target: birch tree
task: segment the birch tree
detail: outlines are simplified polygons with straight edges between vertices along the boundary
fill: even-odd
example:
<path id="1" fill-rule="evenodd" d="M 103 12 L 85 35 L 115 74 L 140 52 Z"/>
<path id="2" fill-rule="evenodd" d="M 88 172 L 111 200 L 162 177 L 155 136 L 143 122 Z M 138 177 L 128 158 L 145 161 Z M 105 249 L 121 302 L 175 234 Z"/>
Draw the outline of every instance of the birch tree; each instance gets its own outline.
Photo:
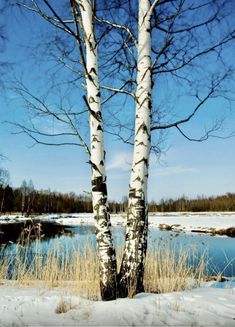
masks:
<path id="1" fill-rule="evenodd" d="M 49 145 L 77 145 L 84 148 L 87 154 L 91 170 L 92 198 L 93 210 L 96 226 L 97 251 L 99 259 L 100 285 L 101 295 L 102 300 L 112 300 L 116 298 L 116 256 L 111 233 L 110 214 L 107 199 L 107 192 L 105 166 L 105 156 L 103 134 L 103 122 L 100 98 L 99 74 L 97 53 L 98 43 L 95 36 L 94 15 L 95 17 L 95 1 L 89 0 L 70 0 L 69 4 L 71 15 L 66 11 L 66 16 L 57 12 L 48 0 L 39 1 L 33 0 L 20 4 L 26 9 L 38 14 L 57 29 L 66 33 L 72 40 L 71 48 L 77 47 L 75 57 L 79 56 L 79 60 L 72 59 L 73 67 L 64 61 L 64 54 L 71 51 L 65 48 L 66 43 L 55 43 L 56 51 L 60 49 L 57 60 L 65 68 L 70 70 L 74 75 L 74 80 L 78 80 L 85 81 L 85 93 L 83 97 L 85 108 L 77 111 L 70 110 L 62 105 L 54 110 L 41 98 L 34 95 L 23 83 L 18 82 L 14 89 L 21 97 L 36 117 L 45 118 L 51 118 L 66 127 L 66 131 L 59 133 L 49 133 L 39 129 L 35 124 L 28 126 L 19 123 L 15 124 L 33 139 L 37 143 Z M 78 118 L 87 113 L 89 117 L 89 124 L 90 140 L 88 142 L 83 134 L 82 127 L 83 123 L 78 124 Z M 47 138 L 61 139 L 63 140 L 54 142 L 41 140 Z M 71 141 L 71 137 L 75 138 L 75 142 Z M 60 41 L 59 37 L 56 35 L 57 41 Z M 67 136 L 69 141 L 64 141 Z"/>
<path id="2" fill-rule="evenodd" d="M 41 117 L 49 116 L 68 127 L 70 131 L 55 133 L 41 132 L 34 126 L 28 127 L 18 124 L 20 128 L 38 143 L 53 145 L 76 144 L 85 148 L 88 154 L 92 172 L 92 192 L 94 209 L 97 225 L 97 240 L 100 259 L 100 275 L 102 299 L 111 299 L 116 297 L 116 263 L 110 228 L 110 220 L 107 199 L 103 137 L 104 128 L 101 107 L 117 94 L 125 97 L 129 95 L 135 106 L 135 131 L 130 128 L 130 121 L 122 123 L 122 115 L 111 114 L 118 131 L 108 131 L 133 146 L 133 158 L 129 189 L 129 197 L 125 248 L 118 279 L 118 295 L 124 298 L 130 291 L 133 295 L 144 290 L 143 280 L 144 272 L 144 263 L 147 247 L 148 222 L 147 189 L 150 150 L 159 150 L 155 144 L 156 134 L 169 129 L 175 129 L 190 141 L 204 141 L 221 125 L 216 123 L 199 138 L 189 135 L 183 130 L 183 126 L 194 119 L 202 110 L 210 99 L 222 96 L 230 97 L 223 87 L 233 71 L 227 64 L 226 50 L 234 39 L 234 28 L 229 23 L 226 27 L 228 2 L 202 0 L 196 4 L 192 1 L 178 0 L 144 0 L 134 1 L 96 1 L 99 11 L 95 11 L 94 3 L 88 0 L 70 1 L 73 19 L 59 15 L 47 0 L 43 0 L 50 13 L 42 10 L 37 1 L 32 0 L 33 6 L 24 5 L 29 9 L 40 14 L 52 25 L 73 37 L 78 46 L 80 60 L 75 62 L 74 58 L 69 62 L 83 66 L 83 74 L 75 65 L 69 65 L 65 59 L 71 54 L 63 47 L 58 61 L 75 73 L 75 78 L 85 80 L 86 97 L 84 99 L 89 117 L 90 141 L 88 146 L 76 121 L 78 114 L 61 106 L 59 111 L 53 110 L 41 99 L 31 94 L 27 88 L 20 86 L 17 90 L 25 99 L 28 106 Z M 189 114 L 179 113 L 170 113 L 165 102 L 162 106 L 167 108 L 165 112 L 160 106 L 160 93 L 158 89 L 164 79 L 170 80 L 170 88 L 181 86 L 184 93 L 194 97 L 195 106 L 188 109 Z M 102 69 L 108 77 L 99 84 L 97 49 L 101 47 L 102 41 L 106 42 L 99 54 L 103 57 Z M 63 142 L 43 142 L 40 137 L 63 138 Z M 217 55 L 217 65 L 211 73 L 210 61 L 214 60 Z M 96 41 L 94 27 L 100 27 L 100 39 Z M 77 137 L 77 142 L 66 142 L 65 137 Z M 107 97 L 100 102 L 101 90 L 107 92 Z M 126 136 L 129 131 L 131 136 Z M 74 28 L 70 28 L 73 22 Z M 115 77 L 115 83 L 111 82 Z"/>
<path id="3" fill-rule="evenodd" d="M 9 170 L 3 169 L 5 168 L 0 168 L 0 189 L 1 193 L 0 206 L 0 213 L 2 213 L 4 208 L 5 198 L 6 189 L 9 184 L 10 180 L 10 175 L 8 171 Z"/>
<path id="4" fill-rule="evenodd" d="M 92 170 L 92 200 L 97 232 L 96 236 L 100 267 L 100 286 L 102 299 L 107 300 L 116 299 L 116 259 L 115 252 L 112 240 L 110 217 L 107 199 L 107 192 L 105 168 L 105 155 L 103 137 L 103 127 L 100 100 L 100 93 L 98 76 L 97 45 L 94 33 L 94 15 L 91 1 L 88 0 L 78 1 L 81 14 L 81 24 L 84 36 L 86 52 L 86 57 L 85 74 L 87 90 L 87 105 L 90 115 L 90 142 L 91 146 L 90 155 L 90 162 Z"/>
<path id="5" fill-rule="evenodd" d="M 28 195 L 28 189 L 26 180 L 23 180 L 23 181 L 20 188 L 21 196 L 21 212 L 22 216 L 24 215 L 26 206 L 26 199 Z"/>
<path id="6" fill-rule="evenodd" d="M 206 140 L 220 128 L 221 124 L 220 120 L 215 121 L 200 137 L 194 137 L 183 131 L 183 126 L 195 118 L 211 99 L 223 98 L 231 99 L 231 92 L 225 86 L 233 74 L 234 68 L 227 59 L 226 49 L 232 45 L 235 34 L 231 18 L 228 13 L 231 3 L 219 1 L 201 1 L 197 4 L 190 1 L 138 0 L 138 18 L 135 14 L 137 8 L 136 3 L 129 1 L 127 5 L 124 1 L 122 10 L 130 14 L 129 19 L 116 18 L 114 13 L 104 19 L 99 20 L 113 29 L 122 38 L 120 49 L 115 51 L 119 56 L 114 59 L 112 68 L 121 79 L 125 79 L 124 87 L 116 88 L 109 88 L 112 93 L 124 93 L 130 96 L 134 100 L 136 108 L 132 166 L 129 187 L 129 201 L 127 218 L 126 239 L 124 253 L 120 271 L 118 277 L 118 288 L 120 296 L 125 297 L 128 293 L 135 294 L 144 290 L 143 280 L 144 274 L 144 262 L 147 246 L 148 217 L 147 200 L 147 186 L 150 149 L 159 151 L 157 147 L 150 140 L 154 133 L 174 128 L 184 137 L 190 141 L 196 141 L 200 142 Z M 153 91 L 156 95 L 154 105 L 159 99 L 158 87 L 162 80 L 163 74 L 166 79 L 171 79 L 170 83 L 178 88 L 183 85 L 185 94 L 189 93 L 196 103 L 195 107 L 189 108 L 189 114 L 174 120 L 168 111 L 164 114 L 162 109 L 158 106 L 152 110 Z M 116 119 L 118 130 L 115 135 L 129 144 L 131 137 L 126 137 L 130 123 L 127 127 L 119 118 Z M 216 67 L 209 66 L 217 61 Z M 129 74 L 122 73 L 128 70 Z M 167 108 L 167 103 L 162 105 Z M 129 83 L 132 79 L 133 83 Z"/>
<path id="7" fill-rule="evenodd" d="M 5 27 L 6 27 L 4 23 L 5 23 L 4 20 L 5 13 L 8 6 L 6 1 L 4 0 L 3 0 L 1 4 L 0 5 L 0 14 L 1 18 L 0 29 L 0 69 L 1 75 L 3 74 L 5 73 L 6 68 L 8 65 L 8 63 L 4 60 L 1 58 L 3 57 L 2 54 L 4 51 L 6 40 L 6 34 Z M 1 84 L 3 84 L 3 81 L 2 76 L 1 76 L 0 81 Z"/>
<path id="8" fill-rule="evenodd" d="M 147 211 L 147 188 L 148 174 L 149 158 L 151 142 L 151 121 L 152 111 L 151 84 L 152 80 L 151 71 L 151 15 L 154 3 L 151 8 L 149 0 L 139 0 L 138 30 L 137 63 L 137 86 L 135 98 L 136 98 L 136 108 L 135 131 L 134 145 L 132 166 L 129 187 L 129 198 L 127 224 L 125 248 L 119 275 L 119 290 L 121 298 L 127 296 L 128 292 L 138 293 L 144 291 L 143 282 L 144 261 L 146 253 L 147 247 L 148 212 Z"/>

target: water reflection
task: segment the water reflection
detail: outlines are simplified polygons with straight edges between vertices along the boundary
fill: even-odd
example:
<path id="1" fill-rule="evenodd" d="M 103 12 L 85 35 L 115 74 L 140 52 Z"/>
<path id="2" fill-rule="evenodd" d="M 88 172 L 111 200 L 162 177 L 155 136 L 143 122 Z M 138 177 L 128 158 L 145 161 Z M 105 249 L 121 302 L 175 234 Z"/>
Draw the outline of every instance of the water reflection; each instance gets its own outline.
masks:
<path id="1" fill-rule="evenodd" d="M 38 237 L 46 239 L 51 239 L 63 235 L 67 233 L 70 237 L 73 231 L 65 228 L 67 227 L 53 222 L 37 220 L 27 220 L 27 221 L 8 223 L 10 224 L 0 224 L 0 246 L 3 247 L 10 243 L 14 243 L 23 241 L 24 239 L 29 238 L 32 240 Z"/>

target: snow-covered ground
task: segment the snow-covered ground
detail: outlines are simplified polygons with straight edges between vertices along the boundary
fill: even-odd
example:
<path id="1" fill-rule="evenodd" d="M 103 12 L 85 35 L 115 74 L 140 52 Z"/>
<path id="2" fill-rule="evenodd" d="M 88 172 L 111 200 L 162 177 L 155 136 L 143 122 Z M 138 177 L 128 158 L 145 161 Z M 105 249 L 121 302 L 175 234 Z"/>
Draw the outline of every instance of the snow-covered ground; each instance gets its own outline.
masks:
<path id="1" fill-rule="evenodd" d="M 30 217 L 26 217 L 19 214 L 20 215 L 14 214 L 10 214 L 12 215 L 1 215 L 0 218 L 0 224 L 3 223 L 8 223 L 20 221 L 31 220 L 31 218 Z"/>
<path id="2" fill-rule="evenodd" d="M 203 213 L 199 214 L 191 213 L 169 213 L 165 214 L 157 213 L 159 214 L 150 213 L 149 218 L 149 226 L 157 228 L 161 227 L 163 228 L 167 225 L 172 226 L 174 230 L 182 230 L 188 232 L 193 231 L 191 230 L 207 231 L 222 229 L 231 227 L 235 227 L 235 213 Z M 61 224 L 67 225 L 88 224 L 94 224 L 94 220 L 92 214 L 73 214 L 69 215 L 62 215 L 59 217 L 55 215 L 51 216 L 47 216 L 47 219 L 52 219 Z M 113 226 L 125 226 L 126 222 L 126 218 L 125 214 L 112 214 L 111 217 L 111 221 Z"/>
<path id="3" fill-rule="evenodd" d="M 185 213 L 181 214 L 177 213 L 178 214 L 170 213 L 172 214 L 160 215 L 150 215 L 149 217 L 150 227 L 158 227 L 165 224 L 169 226 L 173 226 L 173 230 L 183 230 L 189 232 L 193 230 L 204 231 L 208 231 L 224 229 L 231 227 L 235 227 L 235 213 L 227 214 L 229 213 Z"/>
<path id="4" fill-rule="evenodd" d="M 28 287 L 24 286 L 18 287 L 9 282 L 0 286 L 0 327 L 19 326 L 132 326 L 235 326 L 235 283 L 227 284 L 228 288 L 219 288 L 209 287 L 214 283 L 206 283 L 204 287 L 188 291 L 163 294 L 146 294 L 142 293 L 138 295 L 133 299 L 119 299 L 111 302 L 91 301 L 69 294 L 64 290 L 57 288 L 51 289 L 47 289 L 40 287 Z M 61 311 L 67 311 L 64 313 L 58 313 Z"/>
<path id="5" fill-rule="evenodd" d="M 119 299 L 115 301 L 107 302 L 90 301 L 74 295 L 70 289 L 63 289 L 57 288 L 47 289 L 40 285 L 32 287 L 19 286 L 12 281 L 0 281 L 0 327 L 21 326 L 126 326 L 223 326 L 235 326 L 235 282 L 214 283 L 216 282 L 203 283 L 202 287 L 186 291 L 163 294 L 139 294 L 133 299 Z M 189 232 L 193 230 L 209 231 L 213 229 L 221 229 L 235 226 L 235 213 L 205 213 L 201 214 L 183 213 L 169 213 L 165 214 L 149 214 L 150 227 L 158 227 L 164 224 L 171 226 L 176 230 L 181 230 Z M 37 217 L 44 220 L 52 221 L 65 225 L 95 224 L 91 214 L 64 214 L 62 215 L 48 215 Z M 126 222 L 125 214 L 111 215 L 111 221 L 114 226 L 124 226 Z M 12 222 L 25 220 L 25 217 L 17 216 L 0 216 L 0 223 Z M 62 313 L 59 311 L 67 311 Z"/>
<path id="6" fill-rule="evenodd" d="M 235 227 L 235 212 L 212 212 L 192 213 L 188 212 L 180 213 L 149 213 L 149 226 L 155 228 L 167 228 L 167 226 L 171 226 L 173 230 L 189 232 L 193 230 L 194 231 L 205 231 L 209 232 L 215 230 L 225 229 L 231 227 Z M 40 219 L 49 221 L 53 221 L 63 225 L 78 225 L 83 224 L 94 225 L 94 219 L 92 213 L 80 213 L 78 214 L 55 214 L 45 215 L 34 217 L 34 219 Z M 113 226 L 125 226 L 126 222 L 126 214 L 111 214 L 111 221 Z M 0 217 L 0 223 L 13 222 L 27 220 L 32 218 L 27 218 L 23 216 L 18 215 L 4 215 Z"/>

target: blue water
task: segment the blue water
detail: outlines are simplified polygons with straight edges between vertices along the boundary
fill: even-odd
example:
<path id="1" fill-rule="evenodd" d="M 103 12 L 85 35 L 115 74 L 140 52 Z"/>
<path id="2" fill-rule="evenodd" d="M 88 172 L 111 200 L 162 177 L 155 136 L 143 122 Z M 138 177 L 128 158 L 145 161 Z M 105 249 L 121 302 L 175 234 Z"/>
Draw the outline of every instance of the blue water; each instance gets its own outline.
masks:
<path id="1" fill-rule="evenodd" d="M 179 251 L 182 249 L 188 249 L 195 253 L 196 259 L 200 260 L 200 256 L 204 255 L 208 260 L 208 274 L 212 275 L 216 275 L 221 272 L 223 276 L 231 277 L 235 276 L 235 238 L 225 237 L 213 236 L 201 234 L 190 234 L 173 232 L 165 231 L 160 231 L 157 229 L 151 229 L 149 236 L 149 242 L 150 248 L 154 243 L 160 246 L 165 243 L 169 243 L 175 249 Z"/>
<path id="2" fill-rule="evenodd" d="M 184 249 L 189 249 L 195 262 L 199 261 L 203 254 L 209 261 L 208 270 L 208 274 L 215 275 L 221 273 L 225 276 L 230 277 L 235 276 L 235 238 L 214 236 L 199 234 L 190 234 L 167 231 L 162 231 L 153 228 L 149 230 L 148 247 L 153 250 L 164 246 L 172 248 L 178 253 Z M 96 244 L 94 227 L 90 226 L 78 226 L 69 228 L 70 231 L 74 233 L 73 237 L 68 239 L 65 235 L 61 238 L 61 242 L 65 242 L 71 246 L 82 246 L 88 242 L 95 247 Z M 115 247 L 122 246 L 123 248 L 124 242 L 125 230 L 122 226 L 113 228 L 114 241 Z"/>
<path id="3" fill-rule="evenodd" d="M 191 260 L 195 262 L 199 261 L 202 255 L 206 256 L 209 261 L 208 270 L 208 274 L 213 275 L 220 273 L 224 276 L 231 277 L 235 276 L 235 238 L 224 237 L 205 235 L 180 233 L 169 231 L 161 231 L 157 229 L 150 229 L 149 232 L 148 243 L 149 249 L 154 251 L 160 247 L 169 247 L 173 249 L 178 253 L 183 249 L 189 249 L 192 254 Z M 68 251 L 68 249 L 82 251 L 87 244 L 88 244 L 95 248 L 96 247 L 95 230 L 94 226 L 82 225 L 78 226 L 65 228 L 66 230 L 72 232 L 72 235 L 70 234 L 59 236 L 55 238 L 41 241 L 40 250 L 41 254 L 46 256 L 47 251 L 58 245 L 59 240 L 60 247 L 60 251 Z M 122 227 L 113 227 L 114 243 L 116 247 L 124 245 L 124 241 L 125 229 Z M 15 255 L 18 253 L 15 245 L 11 244 L 5 251 L 5 255 Z M 32 242 L 31 247 L 32 256 L 37 250 L 35 242 Z"/>

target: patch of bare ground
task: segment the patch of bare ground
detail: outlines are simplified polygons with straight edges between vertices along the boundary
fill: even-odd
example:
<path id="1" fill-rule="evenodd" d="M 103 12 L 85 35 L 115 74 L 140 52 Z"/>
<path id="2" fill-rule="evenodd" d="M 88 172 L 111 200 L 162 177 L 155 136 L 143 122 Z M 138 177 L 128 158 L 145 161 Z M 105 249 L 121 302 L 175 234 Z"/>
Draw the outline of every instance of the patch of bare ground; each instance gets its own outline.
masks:
<path id="1" fill-rule="evenodd" d="M 227 228 L 218 230 L 215 231 L 215 234 L 220 235 L 225 235 L 231 237 L 235 237 L 235 227 L 231 227 Z"/>
<path id="2" fill-rule="evenodd" d="M 224 282 L 228 280 L 225 276 L 224 278 L 221 273 L 217 273 L 219 274 L 215 276 L 206 275 L 208 276 L 203 276 L 203 280 L 207 282 L 212 281 L 220 282 Z"/>

